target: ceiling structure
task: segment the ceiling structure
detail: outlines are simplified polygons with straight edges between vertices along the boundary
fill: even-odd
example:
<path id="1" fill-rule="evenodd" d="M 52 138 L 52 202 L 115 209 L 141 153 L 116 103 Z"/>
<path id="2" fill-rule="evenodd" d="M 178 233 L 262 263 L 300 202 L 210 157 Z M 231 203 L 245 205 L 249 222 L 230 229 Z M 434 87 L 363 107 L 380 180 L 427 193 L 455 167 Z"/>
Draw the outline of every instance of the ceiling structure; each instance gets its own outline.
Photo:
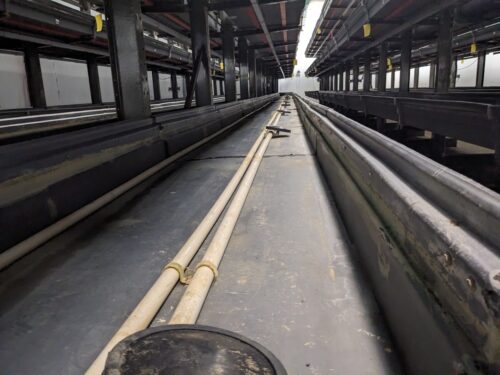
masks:
<path id="1" fill-rule="evenodd" d="M 356 58 L 369 58 L 372 54 L 376 55 L 376 47 L 383 43 L 387 44 L 387 54 L 397 62 L 402 33 L 407 30 L 412 31 L 413 61 L 424 61 L 434 57 L 436 52 L 437 34 L 439 23 L 439 12 L 450 7 L 454 8 L 453 38 L 453 47 L 455 51 L 467 50 L 473 41 L 483 44 L 494 43 L 494 38 L 498 39 L 500 29 L 498 7 L 498 0 L 476 0 L 472 1 L 446 0 L 440 1 L 426 0 L 327 0 L 324 5 L 321 17 L 317 21 L 315 32 L 310 39 L 306 52 L 307 57 L 317 58 L 305 73 L 310 76 L 320 76 Z M 370 25 L 370 31 L 365 34 L 366 23 Z"/>
<path id="2" fill-rule="evenodd" d="M 96 25 L 95 16 L 104 12 L 102 0 L 61 0 L 56 2 L 49 0 L 0 0 L 0 48 L 23 49 L 25 44 L 35 44 L 43 49 L 42 54 L 81 59 L 94 55 L 103 62 L 108 62 L 107 37 L 105 22 L 101 31 Z M 256 57 L 263 60 L 268 71 L 277 77 L 291 76 L 293 69 L 305 0 L 213 0 L 208 3 L 210 20 L 209 24 L 214 72 L 221 74 L 219 62 L 222 57 L 221 22 L 227 18 L 233 23 L 236 37 L 245 37 L 250 47 L 256 49 Z M 158 1 L 149 0 L 142 1 L 143 23 L 145 34 L 145 47 L 148 65 L 154 65 L 168 69 L 187 70 L 191 69 L 189 8 L 187 1 Z"/>

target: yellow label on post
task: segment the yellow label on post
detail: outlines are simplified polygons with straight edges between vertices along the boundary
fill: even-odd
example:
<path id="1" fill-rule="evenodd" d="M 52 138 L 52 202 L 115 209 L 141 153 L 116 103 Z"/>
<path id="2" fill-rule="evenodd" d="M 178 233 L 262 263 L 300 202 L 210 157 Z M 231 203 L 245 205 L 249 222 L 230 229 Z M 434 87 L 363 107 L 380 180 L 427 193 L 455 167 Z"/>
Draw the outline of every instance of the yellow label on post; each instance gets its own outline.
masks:
<path id="1" fill-rule="evenodd" d="M 321 34 L 321 29 L 318 27 L 316 31 L 317 34 Z"/>
<path id="2" fill-rule="evenodd" d="M 293 64 L 294 66 L 297 65 L 297 59 L 293 59 Z"/>
<path id="3" fill-rule="evenodd" d="M 224 69 L 224 63 L 222 62 L 220 62 L 220 69 Z"/>
<path id="4" fill-rule="evenodd" d="M 102 14 L 99 14 L 99 13 L 95 15 L 96 32 L 101 32 L 103 29 L 103 23 Z"/>
<path id="5" fill-rule="evenodd" d="M 476 53 L 477 51 L 477 45 L 475 42 L 471 44 L 470 47 L 470 52 L 472 53 Z"/>
<path id="6" fill-rule="evenodd" d="M 388 70 L 391 70 L 392 68 L 392 62 L 390 58 L 387 58 L 387 64 Z"/>
<path id="7" fill-rule="evenodd" d="M 365 38 L 369 37 L 371 34 L 371 24 L 369 23 L 365 23 L 367 24 L 363 24 L 363 34 Z"/>

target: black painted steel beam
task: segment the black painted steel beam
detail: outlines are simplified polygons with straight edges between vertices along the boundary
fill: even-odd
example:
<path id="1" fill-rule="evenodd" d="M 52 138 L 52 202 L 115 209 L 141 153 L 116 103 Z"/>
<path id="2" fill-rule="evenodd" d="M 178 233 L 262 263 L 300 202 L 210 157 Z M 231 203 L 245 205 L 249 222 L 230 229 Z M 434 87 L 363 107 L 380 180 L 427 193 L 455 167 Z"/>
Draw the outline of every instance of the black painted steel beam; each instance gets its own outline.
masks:
<path id="1" fill-rule="evenodd" d="M 452 39 L 453 15 L 451 9 L 446 9 L 440 13 L 438 30 L 437 53 L 436 85 L 436 91 L 440 93 L 444 93 L 448 92 L 450 85 L 452 58 Z"/>
<path id="2" fill-rule="evenodd" d="M 208 9 L 206 4 L 202 1 L 192 1 L 190 5 L 191 42 L 193 58 L 193 61 L 200 60 L 195 82 L 195 87 L 197 106 L 204 106 L 213 104 L 210 69 L 210 46 L 208 20 Z"/>
<path id="3" fill-rule="evenodd" d="M 178 90 L 179 90 L 177 78 L 177 74 L 174 72 L 172 72 L 171 75 L 171 83 L 172 97 L 173 99 L 177 99 L 178 97 Z"/>
<path id="4" fill-rule="evenodd" d="M 386 89 L 386 84 L 387 62 L 387 46 L 385 42 L 379 46 L 379 64 L 378 69 L 377 90 L 380 91 L 385 91 Z"/>
<path id="5" fill-rule="evenodd" d="M 35 108 L 42 108 L 46 107 L 46 100 L 42 76 L 39 53 L 37 47 L 32 45 L 26 45 L 24 52 L 24 59 L 26 72 L 27 76 L 28 88 L 31 106 Z"/>
<path id="6" fill-rule="evenodd" d="M 234 32 L 232 24 L 228 18 L 223 23 L 222 28 L 223 40 L 223 51 L 224 71 L 225 93 L 226 102 L 231 102 L 236 100 L 236 88 L 235 65 L 235 53 L 234 36 Z"/>
<path id="7" fill-rule="evenodd" d="M 152 69 L 152 78 L 153 90 L 153 94 L 154 100 L 159 100 L 161 99 L 161 95 L 160 82 L 159 73 L 158 69 Z"/>
<path id="8" fill-rule="evenodd" d="M 140 119 L 151 116 L 149 91 L 145 58 L 143 31 L 140 6 L 140 0 L 123 0 L 119 1 L 105 0 L 104 2 L 110 51 L 111 68 L 113 77 L 114 89 L 118 118 L 122 120 Z"/>
<path id="9" fill-rule="evenodd" d="M 248 44 L 246 38 L 239 38 L 238 42 L 239 58 L 240 82 L 240 99 L 246 99 L 250 97 L 249 90 L 249 60 L 248 62 L 249 57 Z"/>
<path id="10" fill-rule="evenodd" d="M 256 63 L 255 50 L 251 49 L 250 49 L 248 53 L 249 76 L 249 87 L 250 97 L 254 98 L 255 97 L 257 96 L 256 85 Z"/>
<path id="11" fill-rule="evenodd" d="M 89 82 L 91 96 L 92 104 L 102 104 L 101 90 L 99 76 L 97 60 L 95 56 L 87 58 L 87 66 Z"/>
<path id="12" fill-rule="evenodd" d="M 399 91 L 402 93 L 408 93 L 409 91 L 410 76 L 411 62 L 412 38 L 412 34 L 411 30 L 406 30 L 402 36 L 401 51 L 400 66 L 401 64 L 400 76 Z"/>

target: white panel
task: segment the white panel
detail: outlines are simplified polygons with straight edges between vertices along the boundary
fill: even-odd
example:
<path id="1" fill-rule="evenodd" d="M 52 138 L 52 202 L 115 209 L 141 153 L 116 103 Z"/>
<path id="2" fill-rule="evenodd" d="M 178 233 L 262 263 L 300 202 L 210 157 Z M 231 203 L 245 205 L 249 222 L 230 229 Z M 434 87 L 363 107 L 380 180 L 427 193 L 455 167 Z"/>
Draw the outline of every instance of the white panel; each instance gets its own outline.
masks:
<path id="1" fill-rule="evenodd" d="M 149 92 L 150 100 L 154 100 L 154 93 L 153 84 L 152 71 L 149 71 L 148 69 L 147 74 L 148 84 L 149 88 Z"/>
<path id="2" fill-rule="evenodd" d="M 397 89 L 400 87 L 400 70 L 395 70 L 395 71 L 394 88 Z"/>
<path id="3" fill-rule="evenodd" d="M 390 71 L 389 70 L 386 74 L 386 89 L 391 89 L 391 76 L 392 72 Z"/>
<path id="4" fill-rule="evenodd" d="M 377 86 L 377 75 L 376 73 L 372 73 L 371 76 L 371 85 L 370 90 L 376 90 Z"/>
<path id="5" fill-rule="evenodd" d="M 352 75 L 353 71 L 351 69 L 349 72 L 349 90 L 352 91 L 353 91 L 353 73 Z"/>
<path id="6" fill-rule="evenodd" d="M 472 57 L 474 58 L 463 59 L 457 60 L 457 71 L 456 78 L 455 87 L 475 87 L 476 83 L 477 69 L 477 57 Z"/>
<path id="7" fill-rule="evenodd" d="M 161 99 L 169 99 L 173 98 L 173 96 L 171 84 L 171 74 L 159 73 L 160 89 Z"/>
<path id="8" fill-rule="evenodd" d="M 44 58 L 41 58 L 40 61 L 46 98 L 47 106 L 55 106 L 75 104 L 87 104 L 91 103 L 91 98 L 87 67 L 86 63 L 77 62 Z"/>
<path id="9" fill-rule="evenodd" d="M 186 94 L 186 79 L 185 75 L 177 74 L 177 84 L 179 89 L 178 92 L 178 98 L 185 98 Z"/>
<path id="10" fill-rule="evenodd" d="M 424 65 L 426 66 L 422 66 L 419 68 L 419 72 L 418 87 L 421 88 L 428 88 L 430 83 L 430 65 Z"/>
<path id="11" fill-rule="evenodd" d="M 314 77 L 293 77 L 289 78 L 279 79 L 278 83 L 279 85 L 279 92 L 293 92 L 304 96 L 306 91 L 315 91 L 319 90 L 319 84 L 318 80 Z"/>
<path id="12" fill-rule="evenodd" d="M 24 64 L 24 56 L 20 54 L 12 54 L 0 53 L 0 109 L 4 109 L 25 108 L 30 107 L 30 104 L 27 80 Z"/>
<path id="13" fill-rule="evenodd" d="M 103 103 L 114 103 L 115 99 L 114 96 L 114 92 L 111 68 L 110 66 L 106 66 L 98 65 L 98 71 L 101 91 L 101 95 Z"/>
<path id="14" fill-rule="evenodd" d="M 486 55 L 485 67 L 484 86 L 500 86 L 500 53 L 493 53 L 493 52 Z"/>
<path id="15" fill-rule="evenodd" d="M 410 71 L 410 75 L 409 86 L 410 88 L 414 88 L 415 86 L 415 68 L 411 68 Z"/>

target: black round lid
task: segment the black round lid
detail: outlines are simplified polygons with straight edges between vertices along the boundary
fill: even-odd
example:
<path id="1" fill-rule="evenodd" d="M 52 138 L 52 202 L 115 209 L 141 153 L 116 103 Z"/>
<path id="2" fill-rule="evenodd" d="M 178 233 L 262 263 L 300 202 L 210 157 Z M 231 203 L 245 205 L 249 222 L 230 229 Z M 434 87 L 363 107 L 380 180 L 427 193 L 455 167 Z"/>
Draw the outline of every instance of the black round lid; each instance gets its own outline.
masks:
<path id="1" fill-rule="evenodd" d="M 272 375 L 286 375 L 285 369 L 276 357 L 261 345 L 235 333 L 217 328 L 199 325 L 171 325 L 146 329 L 128 337 L 115 346 L 109 354 L 103 375 Z"/>

